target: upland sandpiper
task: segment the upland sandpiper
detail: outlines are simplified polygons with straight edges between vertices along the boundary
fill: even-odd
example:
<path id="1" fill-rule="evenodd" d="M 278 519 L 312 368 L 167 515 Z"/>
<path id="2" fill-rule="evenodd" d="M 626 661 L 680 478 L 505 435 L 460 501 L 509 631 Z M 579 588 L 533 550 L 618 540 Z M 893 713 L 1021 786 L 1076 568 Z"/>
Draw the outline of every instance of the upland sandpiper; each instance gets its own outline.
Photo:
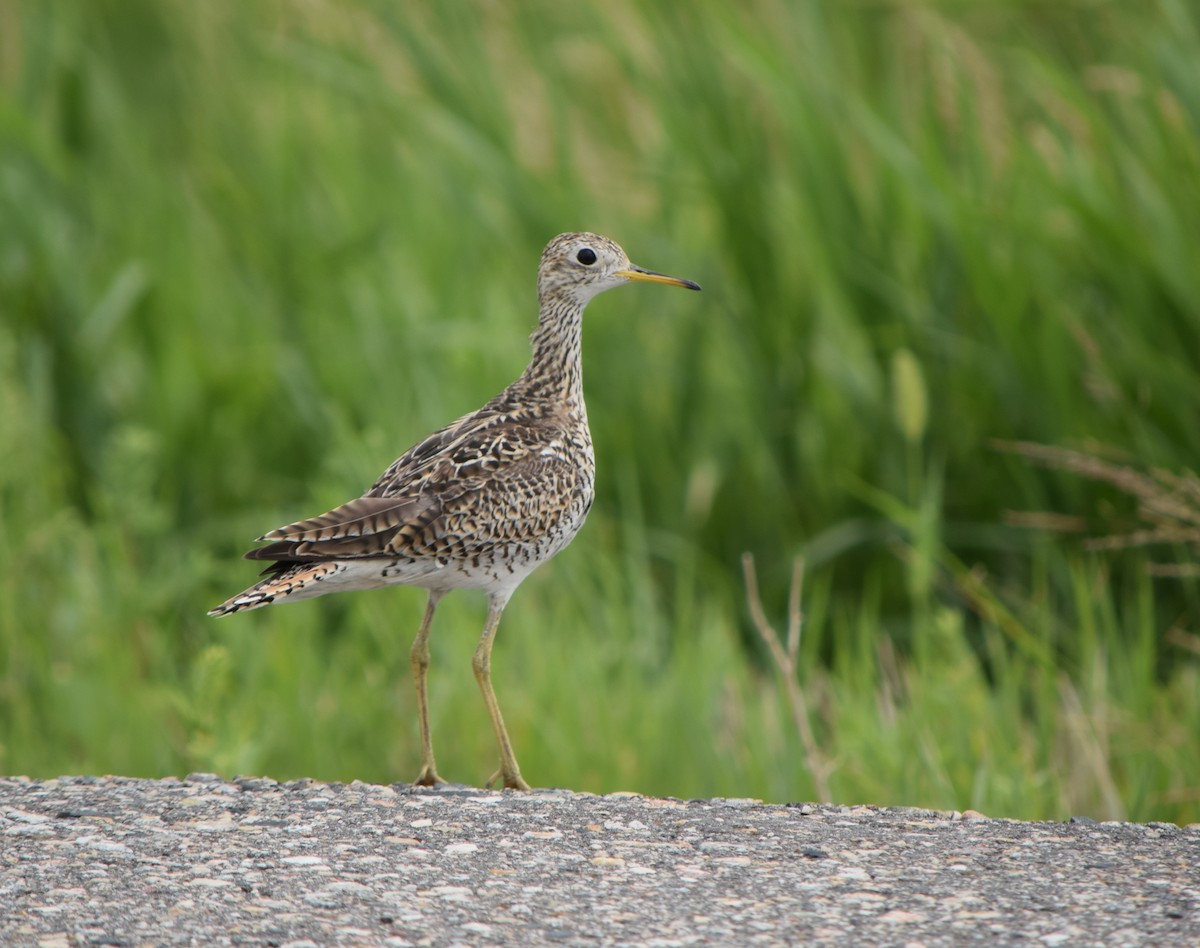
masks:
<path id="1" fill-rule="evenodd" d="M 582 387 L 581 344 L 582 316 L 587 303 L 599 293 L 633 280 L 700 289 L 696 283 L 635 267 L 616 243 L 593 233 L 567 233 L 554 238 L 543 251 L 538 270 L 539 325 L 532 335 L 532 358 L 521 376 L 477 411 L 432 434 L 395 461 L 363 496 L 317 517 L 284 526 L 258 538 L 268 544 L 246 552 L 246 559 L 269 561 L 263 580 L 210 611 L 213 617 L 334 592 L 404 584 L 428 589 L 428 603 L 409 656 L 416 691 L 422 762 L 415 784 L 429 786 L 444 782 L 437 772 L 431 743 L 426 686 L 429 629 L 438 602 L 452 589 L 480 589 L 488 594 L 488 613 L 472 664 L 499 746 L 500 766 L 487 785 L 501 779 L 505 788 L 530 789 L 520 772 L 490 680 L 491 650 L 503 609 L 523 578 L 566 546 L 578 532 L 593 501 L 595 464 Z"/>

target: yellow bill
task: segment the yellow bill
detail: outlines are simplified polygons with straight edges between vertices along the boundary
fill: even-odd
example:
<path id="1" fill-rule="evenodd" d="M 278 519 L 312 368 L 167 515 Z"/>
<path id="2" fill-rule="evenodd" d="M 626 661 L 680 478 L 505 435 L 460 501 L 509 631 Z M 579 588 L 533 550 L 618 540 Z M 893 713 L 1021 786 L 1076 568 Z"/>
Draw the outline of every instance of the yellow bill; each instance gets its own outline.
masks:
<path id="1" fill-rule="evenodd" d="M 698 291 L 702 288 L 695 282 L 644 269 L 636 266 L 630 265 L 627 269 L 616 271 L 616 275 L 632 281 L 650 282 L 676 286 Z"/>

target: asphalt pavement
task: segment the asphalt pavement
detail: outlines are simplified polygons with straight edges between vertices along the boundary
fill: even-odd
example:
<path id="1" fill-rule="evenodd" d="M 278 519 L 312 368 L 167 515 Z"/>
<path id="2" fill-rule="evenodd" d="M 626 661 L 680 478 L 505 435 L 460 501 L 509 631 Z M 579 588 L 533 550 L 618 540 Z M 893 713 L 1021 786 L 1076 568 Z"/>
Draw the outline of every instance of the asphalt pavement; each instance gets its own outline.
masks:
<path id="1" fill-rule="evenodd" d="M 1041 946 L 1200 945 L 1200 825 L 1071 822 L 1037 823 L 899 808 L 764 804 L 753 800 L 675 800 L 624 794 L 600 796 L 563 791 L 499 792 L 453 787 L 439 789 L 218 777 L 196 773 L 185 779 L 144 780 L 114 777 L 0 778 L 0 943 L 7 945 L 653 945 L 947 945 L 979 942 Z"/>

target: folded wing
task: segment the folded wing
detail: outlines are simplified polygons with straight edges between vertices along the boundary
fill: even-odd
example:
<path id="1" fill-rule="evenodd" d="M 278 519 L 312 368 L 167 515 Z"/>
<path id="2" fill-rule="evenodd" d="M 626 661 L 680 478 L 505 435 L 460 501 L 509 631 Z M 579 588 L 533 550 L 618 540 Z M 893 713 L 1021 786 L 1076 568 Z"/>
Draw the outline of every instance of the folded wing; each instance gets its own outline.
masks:
<path id="1" fill-rule="evenodd" d="M 273 530 L 261 538 L 268 545 L 249 550 L 244 557 L 251 560 L 288 561 L 316 561 L 332 559 L 386 556 L 401 546 L 405 533 L 421 532 L 441 514 L 441 506 L 436 496 L 430 492 L 423 492 L 415 497 L 360 497 L 323 514 Z"/>

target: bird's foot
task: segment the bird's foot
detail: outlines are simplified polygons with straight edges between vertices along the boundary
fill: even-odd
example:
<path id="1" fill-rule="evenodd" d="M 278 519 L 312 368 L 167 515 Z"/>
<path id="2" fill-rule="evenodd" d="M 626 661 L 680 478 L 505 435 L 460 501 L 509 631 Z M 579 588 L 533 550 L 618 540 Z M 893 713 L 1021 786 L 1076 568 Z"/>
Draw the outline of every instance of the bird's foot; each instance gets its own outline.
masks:
<path id="1" fill-rule="evenodd" d="M 414 786 L 433 787 L 446 784 L 446 780 L 438 775 L 435 768 L 432 764 L 423 765 L 417 777 L 413 783 Z"/>
<path id="2" fill-rule="evenodd" d="M 532 789 L 520 774 L 519 770 L 515 770 L 508 772 L 502 768 L 493 774 L 485 784 L 485 788 L 490 789 L 501 780 L 503 788 L 524 791 L 529 791 Z"/>

